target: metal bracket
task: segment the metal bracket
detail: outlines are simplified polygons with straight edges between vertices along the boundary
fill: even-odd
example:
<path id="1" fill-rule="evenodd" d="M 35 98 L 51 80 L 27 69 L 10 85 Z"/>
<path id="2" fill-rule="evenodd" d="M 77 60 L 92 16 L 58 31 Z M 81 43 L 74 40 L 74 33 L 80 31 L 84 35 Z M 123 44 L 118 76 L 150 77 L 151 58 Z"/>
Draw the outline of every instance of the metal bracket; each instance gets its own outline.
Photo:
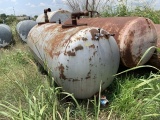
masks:
<path id="1" fill-rule="evenodd" d="M 100 14 L 96 11 L 89 11 L 88 8 L 88 0 L 86 0 L 86 11 L 82 12 L 78 12 L 74 13 L 71 14 L 72 24 L 66 24 L 62 25 L 62 28 L 67 28 L 72 27 L 81 26 L 88 25 L 84 23 L 85 24 L 77 24 L 77 19 L 80 19 L 81 16 L 89 16 L 89 13 L 91 13 L 91 17 L 93 17 L 93 13 L 97 13 L 98 15 Z"/>
<path id="2" fill-rule="evenodd" d="M 75 25 L 71 24 L 66 24 L 61 26 L 63 27 L 61 28 L 66 28 L 79 26 L 87 26 L 87 24 L 79 24 Z"/>

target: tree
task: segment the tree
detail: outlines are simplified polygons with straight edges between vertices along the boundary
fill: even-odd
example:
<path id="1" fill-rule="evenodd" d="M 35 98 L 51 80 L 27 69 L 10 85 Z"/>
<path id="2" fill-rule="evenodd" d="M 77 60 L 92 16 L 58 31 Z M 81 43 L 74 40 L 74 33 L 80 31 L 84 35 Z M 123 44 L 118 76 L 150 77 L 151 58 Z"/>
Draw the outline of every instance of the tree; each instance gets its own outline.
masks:
<path id="1" fill-rule="evenodd" d="M 5 20 L 7 17 L 8 16 L 4 13 L 0 15 L 1 19 Z"/>
<path id="2" fill-rule="evenodd" d="M 86 9 L 86 0 L 65 0 L 65 4 L 73 11 L 75 12 L 80 11 L 85 11 Z M 104 8 L 105 8 L 107 4 L 110 0 L 88 0 L 88 10 L 91 11 L 95 11 L 102 12 Z"/>
<path id="3" fill-rule="evenodd" d="M 25 17 L 28 16 L 24 14 L 21 16 Z"/>
<path id="4" fill-rule="evenodd" d="M 34 19 L 37 19 L 38 15 L 36 15 L 35 14 Z"/>

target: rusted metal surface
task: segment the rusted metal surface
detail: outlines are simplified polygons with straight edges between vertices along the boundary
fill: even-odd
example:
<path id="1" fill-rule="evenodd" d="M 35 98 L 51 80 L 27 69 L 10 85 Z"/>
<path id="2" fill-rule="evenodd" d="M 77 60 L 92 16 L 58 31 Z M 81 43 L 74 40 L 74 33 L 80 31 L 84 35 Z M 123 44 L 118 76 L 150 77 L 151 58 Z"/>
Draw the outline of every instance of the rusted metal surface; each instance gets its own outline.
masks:
<path id="1" fill-rule="evenodd" d="M 12 34 L 11 30 L 9 26 L 5 24 L 0 24 L 0 47 L 5 47 L 11 43 L 12 39 Z"/>
<path id="2" fill-rule="evenodd" d="M 48 19 L 50 23 L 57 22 L 55 23 L 59 23 L 60 20 L 62 24 L 63 23 L 67 20 L 71 18 L 71 13 L 69 11 L 63 10 L 56 10 L 58 11 L 47 12 Z M 37 23 L 44 23 L 45 21 L 45 14 L 44 13 L 40 15 L 39 15 L 36 20 Z"/>
<path id="3" fill-rule="evenodd" d="M 88 11 L 84 11 L 86 12 L 79 12 L 71 13 L 72 23 L 70 24 L 66 24 L 62 25 L 62 28 L 68 28 L 70 27 L 83 26 L 88 24 L 80 23 L 82 24 L 77 24 L 77 19 L 80 19 L 81 16 L 88 16 L 89 15 Z"/>
<path id="4" fill-rule="evenodd" d="M 159 69 L 160 69 L 160 51 L 158 51 L 156 50 L 151 58 L 148 63 L 149 64 Z M 157 43 L 156 47 L 160 48 L 160 24 L 155 24 L 156 30 L 157 30 L 157 34 L 158 40 L 157 38 Z"/>
<path id="5" fill-rule="evenodd" d="M 114 38 L 107 32 L 102 29 L 99 30 L 98 28 L 94 27 L 81 26 L 77 27 L 63 29 L 60 24 L 47 23 L 40 25 L 36 25 L 30 32 L 28 36 L 28 40 L 27 42 L 32 52 L 37 56 L 35 56 L 39 61 L 43 65 L 47 65 L 53 76 L 56 83 L 60 86 L 66 91 L 70 93 L 73 93 L 75 97 L 81 99 L 88 98 L 92 96 L 99 91 L 100 83 L 102 83 L 102 91 L 113 81 L 113 75 L 117 72 L 119 65 L 120 56 L 118 46 Z"/>
<path id="6" fill-rule="evenodd" d="M 30 20 L 25 20 L 21 21 L 17 24 L 16 29 L 21 39 L 25 42 L 27 41 L 27 37 L 29 32 L 37 23 L 36 21 Z"/>
<path id="7" fill-rule="evenodd" d="M 79 12 L 71 13 L 72 23 L 67 25 L 62 25 L 62 28 L 66 28 L 71 27 L 79 26 L 88 25 L 83 23 L 84 24 L 77 24 L 77 19 L 80 19 L 81 16 L 88 16 L 89 15 L 88 11 L 84 12 Z"/>
<path id="8" fill-rule="evenodd" d="M 78 20 L 78 24 L 84 23 L 84 22 L 88 24 L 88 26 L 92 26 L 102 28 L 107 31 L 115 34 L 115 38 L 118 44 L 120 50 L 121 60 L 124 65 L 128 67 L 135 67 L 141 58 L 142 56 L 149 47 L 154 46 L 156 45 L 157 37 L 156 30 L 152 21 L 146 18 L 140 17 L 110 17 L 108 18 L 82 18 Z M 151 57 L 154 51 L 154 49 L 152 49 L 142 61 L 139 65 L 145 64 Z M 70 24 L 71 22 L 71 20 L 69 20 L 64 23 L 66 24 Z"/>
<path id="9" fill-rule="evenodd" d="M 160 47 L 160 24 L 155 24 L 156 29 L 157 33 L 157 45 L 156 45 L 159 49 Z"/>

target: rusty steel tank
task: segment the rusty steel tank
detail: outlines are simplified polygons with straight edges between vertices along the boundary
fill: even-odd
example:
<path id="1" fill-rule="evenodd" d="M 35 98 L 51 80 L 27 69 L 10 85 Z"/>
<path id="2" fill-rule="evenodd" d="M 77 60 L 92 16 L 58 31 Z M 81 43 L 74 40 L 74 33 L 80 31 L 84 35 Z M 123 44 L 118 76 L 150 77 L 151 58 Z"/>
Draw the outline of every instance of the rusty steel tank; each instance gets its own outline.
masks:
<path id="1" fill-rule="evenodd" d="M 119 50 L 118 46 L 114 38 L 106 31 L 102 29 L 99 29 L 96 27 L 80 26 L 68 28 L 63 29 L 60 24 L 52 23 L 48 23 L 44 24 L 39 24 L 32 28 L 28 35 L 28 39 L 27 43 L 35 57 L 43 66 L 47 66 L 51 73 L 54 78 L 55 82 L 60 86 L 67 92 L 72 93 L 76 98 L 83 99 L 88 98 L 92 96 L 98 92 L 101 84 L 102 90 L 109 86 L 113 80 L 113 75 L 116 74 L 119 66 L 120 57 Z"/>
<path id="2" fill-rule="evenodd" d="M 0 24 L 0 47 L 5 47 L 9 45 L 12 41 L 12 34 L 11 30 L 9 26 L 5 24 Z"/>
<path id="3" fill-rule="evenodd" d="M 67 20 L 71 18 L 71 12 L 70 12 L 66 10 L 60 10 L 52 11 L 51 13 L 51 10 L 47 12 L 48 18 L 50 23 L 54 22 L 58 23 L 60 23 L 58 22 L 63 23 Z M 41 22 L 45 22 L 45 15 L 43 14 L 41 14 L 37 17 L 36 22 L 41 23 Z"/>
<path id="4" fill-rule="evenodd" d="M 16 28 L 17 32 L 22 40 L 25 42 L 27 41 L 27 37 L 29 32 L 37 23 L 36 21 L 32 20 L 22 20 L 24 21 L 20 21 L 17 25 Z"/>
<path id="5" fill-rule="evenodd" d="M 106 18 L 82 18 L 78 20 L 77 19 L 77 24 L 80 24 L 85 23 L 89 26 L 92 26 L 101 28 L 113 34 L 115 34 L 115 38 L 118 44 L 120 51 L 121 60 L 122 64 L 129 68 L 134 67 L 135 67 L 142 57 L 146 50 L 152 46 L 156 46 L 157 39 L 157 35 L 155 27 L 153 23 L 150 19 L 142 17 L 110 17 Z M 152 49 L 141 62 L 139 65 L 142 65 L 146 63 L 151 57 L 154 51 L 154 49 Z M 69 20 L 65 22 L 65 25 L 70 24 L 71 24 L 71 20 Z"/>
<path id="6" fill-rule="evenodd" d="M 159 69 L 160 69 L 160 51 L 158 51 L 156 50 L 151 58 L 148 63 L 153 66 Z M 157 43 L 156 47 L 160 49 L 160 24 L 155 24 L 156 30 L 157 30 L 157 34 L 158 40 L 157 38 Z"/>

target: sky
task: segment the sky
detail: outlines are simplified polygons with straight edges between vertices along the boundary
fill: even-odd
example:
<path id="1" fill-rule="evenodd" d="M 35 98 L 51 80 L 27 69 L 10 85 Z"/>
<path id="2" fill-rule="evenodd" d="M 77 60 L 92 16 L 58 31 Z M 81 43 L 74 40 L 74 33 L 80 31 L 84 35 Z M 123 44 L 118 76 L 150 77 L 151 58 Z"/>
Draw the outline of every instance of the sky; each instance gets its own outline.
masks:
<path id="1" fill-rule="evenodd" d="M 64 4 L 63 0 L 0 0 L 0 14 L 4 13 L 8 15 L 14 14 L 17 15 L 23 15 L 23 14 L 31 16 L 38 15 L 44 12 L 42 11 L 47 8 L 51 8 L 52 11 L 56 10 L 62 8 L 60 9 L 64 9 L 68 10 L 68 7 Z"/>
<path id="2" fill-rule="evenodd" d="M 14 14 L 17 15 L 21 15 L 26 14 L 24 15 L 32 16 L 42 14 L 44 9 L 49 8 L 51 8 L 52 11 L 54 11 L 61 8 L 62 9 L 69 10 L 69 8 L 65 5 L 64 1 L 66 0 L 0 0 L 0 14 L 4 13 L 8 15 Z M 126 0 L 132 2 L 132 6 L 134 3 L 135 5 L 138 4 L 140 5 L 145 3 L 146 5 L 146 1 L 148 1 L 147 4 L 151 5 L 156 9 L 160 9 L 159 7 L 160 5 L 160 0 Z M 117 0 L 112 0 L 115 1 Z"/>

